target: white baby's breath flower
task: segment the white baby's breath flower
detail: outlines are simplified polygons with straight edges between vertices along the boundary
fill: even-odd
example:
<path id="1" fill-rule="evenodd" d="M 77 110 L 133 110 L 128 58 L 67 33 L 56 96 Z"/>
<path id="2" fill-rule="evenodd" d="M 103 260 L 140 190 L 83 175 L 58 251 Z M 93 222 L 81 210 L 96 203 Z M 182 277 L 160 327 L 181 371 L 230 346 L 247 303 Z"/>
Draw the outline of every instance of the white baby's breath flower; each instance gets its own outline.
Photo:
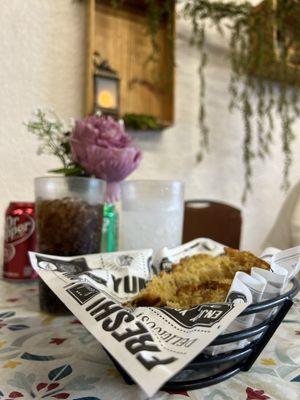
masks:
<path id="1" fill-rule="evenodd" d="M 57 132 L 56 135 L 56 139 L 61 142 L 63 142 L 65 139 L 65 134 L 62 132 Z"/>
<path id="2" fill-rule="evenodd" d="M 47 121 L 49 124 L 56 124 L 57 122 L 57 120 L 53 118 L 49 117 L 48 116 Z"/>
<path id="3" fill-rule="evenodd" d="M 69 140 L 65 133 L 69 131 L 67 124 L 58 117 L 53 110 L 49 110 L 46 112 L 40 108 L 33 113 L 33 118 L 25 123 L 29 132 L 30 132 L 37 136 L 41 144 L 37 150 L 37 154 L 48 154 L 57 156 L 63 164 L 64 168 L 72 164 L 73 160 L 64 144 Z"/>
<path id="4" fill-rule="evenodd" d="M 35 116 L 41 115 L 39 114 L 43 113 L 42 109 L 40 108 L 38 108 L 31 113 Z"/>

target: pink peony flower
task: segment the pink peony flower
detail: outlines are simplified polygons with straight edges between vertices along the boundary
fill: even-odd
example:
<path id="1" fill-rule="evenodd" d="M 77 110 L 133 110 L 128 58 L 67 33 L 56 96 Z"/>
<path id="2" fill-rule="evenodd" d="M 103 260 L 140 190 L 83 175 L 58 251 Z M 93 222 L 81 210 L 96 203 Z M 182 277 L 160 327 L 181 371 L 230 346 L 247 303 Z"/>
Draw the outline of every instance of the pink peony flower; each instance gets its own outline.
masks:
<path id="1" fill-rule="evenodd" d="M 134 146 L 130 137 L 124 130 L 122 126 L 111 117 L 103 116 L 91 116 L 77 120 L 73 131 L 70 138 L 70 142 L 73 160 L 82 167 L 90 174 L 104 180 L 108 183 L 107 196 L 107 201 L 111 202 L 119 199 L 120 193 L 120 182 L 136 169 L 141 160 L 142 154 L 141 150 Z"/>

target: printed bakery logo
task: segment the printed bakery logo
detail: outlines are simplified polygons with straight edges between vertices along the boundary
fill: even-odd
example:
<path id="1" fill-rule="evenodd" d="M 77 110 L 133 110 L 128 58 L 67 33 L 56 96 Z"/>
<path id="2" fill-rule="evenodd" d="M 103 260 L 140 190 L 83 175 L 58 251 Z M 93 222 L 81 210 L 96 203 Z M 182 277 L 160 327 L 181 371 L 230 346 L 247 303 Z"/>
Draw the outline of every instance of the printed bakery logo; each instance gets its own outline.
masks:
<path id="1" fill-rule="evenodd" d="M 160 365 L 164 365 L 171 364 L 178 359 L 172 356 L 171 357 L 165 356 L 164 352 L 157 346 L 153 337 L 145 325 L 134 316 L 129 310 L 125 309 L 120 305 L 100 293 L 84 310 L 97 322 L 100 329 L 102 329 L 104 335 L 108 335 L 110 339 L 110 347 L 107 348 L 114 355 L 119 356 L 118 351 L 114 345 L 114 342 L 121 343 L 124 347 L 139 363 L 149 371 Z M 83 301 L 87 301 L 85 299 L 86 295 L 84 290 L 84 297 Z M 79 291 L 77 287 L 73 292 Z"/>
<path id="2" fill-rule="evenodd" d="M 105 254 L 103 258 L 101 254 L 100 255 L 100 260 L 103 269 L 112 271 L 121 272 L 133 266 L 134 261 L 134 257 L 130 255 L 126 254 L 119 255 L 112 253 L 110 254 Z"/>
<path id="3" fill-rule="evenodd" d="M 243 293 L 235 291 L 231 291 L 226 300 L 227 302 L 232 303 L 245 303 L 247 302 L 247 298 Z"/>
<path id="4" fill-rule="evenodd" d="M 122 267 L 129 267 L 132 263 L 134 259 L 132 256 L 124 254 L 118 257 L 117 258 L 118 265 Z"/>
<path id="5" fill-rule="evenodd" d="M 185 328 L 192 328 L 198 326 L 207 327 L 211 327 L 216 324 L 220 322 L 229 311 L 235 307 L 233 303 L 224 304 L 226 303 L 221 303 L 219 304 L 203 304 L 193 308 L 184 310 L 180 309 L 174 309 L 166 307 L 159 310 L 165 314 L 172 319 L 178 324 Z"/>
<path id="6" fill-rule="evenodd" d="M 36 255 L 37 263 L 39 268 L 46 270 L 53 271 L 57 271 L 62 273 L 66 276 L 76 278 L 82 274 L 90 270 L 86 261 L 83 257 L 73 259 L 68 261 Z"/>
<path id="7" fill-rule="evenodd" d="M 95 296 L 100 293 L 99 290 L 92 286 L 86 283 L 78 283 L 80 284 L 76 284 L 67 290 L 67 291 L 81 306 L 90 300 Z"/>
<path id="8" fill-rule="evenodd" d="M 124 348 L 141 364 L 148 370 L 152 370 L 156 366 L 161 365 L 170 364 L 178 359 L 174 357 L 163 357 L 162 352 L 155 343 L 153 338 L 145 325 L 136 319 L 134 315 L 112 300 L 105 296 L 98 290 L 94 287 L 86 283 L 78 283 L 67 289 L 67 291 L 81 306 L 97 296 L 93 301 L 86 306 L 85 310 L 99 325 L 105 334 L 108 334 L 112 340 L 124 344 Z M 112 350 L 115 348 L 112 345 Z"/>

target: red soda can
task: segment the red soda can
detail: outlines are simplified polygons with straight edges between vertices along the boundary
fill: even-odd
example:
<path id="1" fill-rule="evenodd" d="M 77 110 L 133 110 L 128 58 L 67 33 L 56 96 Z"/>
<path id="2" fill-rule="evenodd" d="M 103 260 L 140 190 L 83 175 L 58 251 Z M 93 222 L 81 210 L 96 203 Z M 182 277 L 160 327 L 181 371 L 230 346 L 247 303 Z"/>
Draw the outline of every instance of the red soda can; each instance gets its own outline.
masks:
<path id="1" fill-rule="evenodd" d="M 37 278 L 35 271 L 31 268 L 28 251 L 36 251 L 36 244 L 35 223 L 34 214 L 35 210 L 34 203 L 30 202 L 11 202 L 8 207 L 5 216 L 4 256 L 3 277 L 8 279 L 27 280 Z"/>

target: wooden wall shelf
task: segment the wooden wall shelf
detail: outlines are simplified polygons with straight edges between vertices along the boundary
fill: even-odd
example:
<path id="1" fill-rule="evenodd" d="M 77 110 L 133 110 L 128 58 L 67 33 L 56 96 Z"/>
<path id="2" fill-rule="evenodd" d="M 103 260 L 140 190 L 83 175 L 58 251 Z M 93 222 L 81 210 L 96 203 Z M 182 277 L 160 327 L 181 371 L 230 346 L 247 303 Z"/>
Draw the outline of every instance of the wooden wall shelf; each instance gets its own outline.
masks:
<path id="1" fill-rule="evenodd" d="M 264 0 L 252 9 L 253 14 L 256 18 L 261 13 L 261 22 L 263 29 L 265 45 L 265 50 L 260 59 L 260 68 L 257 67 L 257 61 L 258 57 L 253 56 L 253 62 L 249 67 L 249 73 L 253 75 L 277 82 L 284 82 L 293 85 L 299 85 L 300 63 L 300 41 L 294 43 L 294 48 L 290 48 L 288 52 L 288 58 L 285 69 L 282 68 L 279 54 L 281 46 L 278 37 L 280 37 L 280 28 L 274 17 L 274 11 L 286 0 Z M 285 35 L 292 37 L 296 36 L 293 31 L 298 29 L 297 25 L 300 17 L 300 5 L 296 1 L 292 9 L 290 7 L 290 15 L 285 24 L 284 29 Z M 257 33 L 252 33 L 251 40 L 252 50 L 254 55 L 258 54 L 258 44 L 261 39 Z"/>
<path id="2" fill-rule="evenodd" d="M 121 6 L 113 7 L 110 1 L 100 0 L 88 0 L 87 25 L 87 72 L 86 95 L 86 113 L 90 115 L 93 111 L 93 55 L 96 50 L 108 61 L 111 67 L 117 71 L 121 79 L 120 94 L 120 102 L 121 114 L 130 113 L 153 115 L 164 125 L 172 125 L 174 118 L 174 35 L 175 13 L 175 1 L 171 23 L 172 28 L 170 37 L 170 26 L 167 20 L 163 22 L 157 36 L 157 40 L 160 50 L 156 54 L 157 61 L 146 62 L 152 52 L 151 38 L 146 34 L 147 24 L 145 13 L 146 5 L 144 0 L 124 0 Z"/>

